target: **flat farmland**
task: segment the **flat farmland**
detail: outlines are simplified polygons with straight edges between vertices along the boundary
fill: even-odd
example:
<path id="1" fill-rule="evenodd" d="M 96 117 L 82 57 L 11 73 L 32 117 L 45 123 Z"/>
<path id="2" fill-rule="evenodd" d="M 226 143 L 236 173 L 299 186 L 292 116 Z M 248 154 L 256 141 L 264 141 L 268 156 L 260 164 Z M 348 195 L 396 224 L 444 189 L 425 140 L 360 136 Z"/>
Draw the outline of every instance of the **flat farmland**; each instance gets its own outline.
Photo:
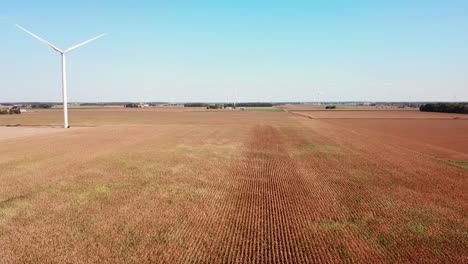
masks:
<path id="1" fill-rule="evenodd" d="M 379 119 L 357 119 L 335 120 L 326 120 L 330 123 L 340 126 L 346 130 L 376 139 L 379 138 L 384 141 L 404 147 L 442 159 L 458 161 L 468 161 L 468 119 L 461 120 L 440 119 L 436 120 L 432 119 L 393 119 L 389 120 Z"/>
<path id="2" fill-rule="evenodd" d="M 0 116 L 0 125 L 21 127 L 1 127 L 0 134 L 5 134 L 0 144 L 0 263 L 320 263 L 442 263 L 468 263 L 468 170 L 411 145 L 402 146 L 406 141 L 431 142 L 438 146 L 447 148 L 462 161 L 466 161 L 466 119 L 385 119 L 379 124 L 366 119 L 315 119 L 287 112 L 215 111 L 172 111 L 153 109 L 123 109 L 91 109 L 70 111 L 71 130 L 60 129 L 62 112 L 57 110 L 31 112 L 22 115 Z M 407 136 L 408 132 L 390 129 L 399 126 L 419 131 L 434 127 L 442 127 L 422 139 Z M 24 132 L 25 127 L 39 132 Z"/>
<path id="3" fill-rule="evenodd" d="M 400 108 L 396 106 L 364 106 L 342 105 L 336 105 L 337 108 L 333 111 L 339 111 L 343 110 L 348 111 L 389 111 L 387 110 L 396 111 L 415 111 L 420 109 L 410 107 Z M 333 105 L 331 104 L 312 105 L 296 104 L 291 104 L 287 105 L 281 105 L 280 108 L 289 111 L 325 111 L 326 105 Z"/>
<path id="4" fill-rule="evenodd" d="M 358 110 L 354 109 L 350 110 L 325 110 L 287 110 L 293 113 L 298 114 L 312 118 L 327 119 L 396 119 L 468 119 L 467 115 L 462 114 L 441 113 L 427 112 L 422 112 L 414 110 Z"/>
<path id="5" fill-rule="evenodd" d="M 353 111 L 297 111 L 292 113 L 315 119 L 320 119 L 325 122 L 333 124 L 346 130 L 350 133 L 357 133 L 364 137 L 368 137 L 384 141 L 388 144 L 394 144 L 438 158 L 456 161 L 468 161 L 468 116 L 460 114 L 434 113 L 404 110 L 400 111 Z"/>

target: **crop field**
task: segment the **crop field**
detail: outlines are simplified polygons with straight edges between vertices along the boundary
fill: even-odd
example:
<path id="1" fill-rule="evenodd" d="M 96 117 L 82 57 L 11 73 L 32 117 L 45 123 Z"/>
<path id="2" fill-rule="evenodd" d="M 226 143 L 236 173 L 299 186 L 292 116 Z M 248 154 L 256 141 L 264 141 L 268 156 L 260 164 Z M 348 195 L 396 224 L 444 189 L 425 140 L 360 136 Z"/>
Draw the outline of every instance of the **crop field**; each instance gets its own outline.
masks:
<path id="1" fill-rule="evenodd" d="M 468 116 L 461 114 L 451 114 L 410 111 L 402 111 L 293 111 L 292 113 L 320 120 L 341 127 L 351 133 L 357 133 L 361 135 L 384 141 L 388 144 L 394 144 L 435 157 L 446 160 L 463 161 L 468 160 Z"/>
<path id="2" fill-rule="evenodd" d="M 461 114 L 456 114 L 428 112 L 422 112 L 414 110 L 345 110 L 325 110 L 288 110 L 292 113 L 298 114 L 312 118 L 329 119 L 401 119 L 468 119 L 467 115 Z"/>
<path id="3" fill-rule="evenodd" d="M 71 130 L 60 129 L 63 113 L 59 110 L 44 110 L 0 117 L 0 263 L 415 263 L 468 263 L 468 170 L 464 165 L 468 160 L 468 119 L 446 114 L 407 112 L 391 111 L 382 114 L 363 111 L 341 111 L 341 116 L 323 116 L 337 113 L 313 111 L 284 112 L 280 111 L 204 111 L 200 109 L 114 109 L 74 109 L 70 111 Z"/>
<path id="4" fill-rule="evenodd" d="M 388 105 L 382 106 L 366 106 L 344 105 L 335 105 L 337 108 L 332 111 L 418 111 L 418 108 L 410 107 L 400 108 L 397 106 L 392 106 Z M 291 104 L 281 105 L 280 108 L 289 111 L 325 111 L 325 107 L 328 105 L 334 105 L 332 104 L 326 104 L 322 103 L 321 105 L 317 105 L 295 104 Z"/>

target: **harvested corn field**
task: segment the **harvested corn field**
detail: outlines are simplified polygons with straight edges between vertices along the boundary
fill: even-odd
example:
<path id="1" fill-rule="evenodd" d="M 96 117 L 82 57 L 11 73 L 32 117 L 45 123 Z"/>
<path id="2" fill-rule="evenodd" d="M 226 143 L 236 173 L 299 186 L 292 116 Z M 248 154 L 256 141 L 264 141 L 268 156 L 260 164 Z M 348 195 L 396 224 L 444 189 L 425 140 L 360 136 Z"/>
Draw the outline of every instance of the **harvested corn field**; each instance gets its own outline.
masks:
<path id="1" fill-rule="evenodd" d="M 372 124 L 343 123 L 338 120 L 312 119 L 285 112 L 190 112 L 114 110 L 89 110 L 70 111 L 71 126 L 90 126 L 65 132 L 0 139 L 0 263 L 70 262 L 75 263 L 338 263 L 346 262 L 367 263 L 440 262 L 464 263 L 468 261 L 468 199 L 466 192 L 468 185 L 468 170 L 441 157 L 435 158 L 417 147 L 409 145 L 402 147 L 397 130 L 390 136 L 372 132 L 358 134 L 357 129 L 371 130 Z M 60 111 L 39 111 L 1 120 L 4 126 L 14 123 L 37 125 L 61 123 Z M 463 129 L 450 132 L 462 144 L 464 138 Z M 468 154 L 466 149 L 458 148 L 459 158 Z M 392 119 L 392 126 L 406 125 Z M 446 120 L 452 122 L 464 122 L 468 120 Z M 413 130 L 422 124 L 415 122 Z"/>

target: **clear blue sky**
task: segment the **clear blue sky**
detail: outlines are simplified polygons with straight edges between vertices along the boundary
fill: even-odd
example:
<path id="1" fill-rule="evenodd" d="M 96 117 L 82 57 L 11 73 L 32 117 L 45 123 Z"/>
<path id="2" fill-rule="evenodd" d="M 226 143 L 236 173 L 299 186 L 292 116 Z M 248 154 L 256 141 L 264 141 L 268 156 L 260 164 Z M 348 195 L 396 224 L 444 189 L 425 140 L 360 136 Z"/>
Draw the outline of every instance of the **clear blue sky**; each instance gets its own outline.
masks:
<path id="1" fill-rule="evenodd" d="M 266 1 L 244 0 L 181 1 L 177 0 L 131 1 L 53 1 L 49 0 L 33 1 L 16 0 L 12 1 L 0 1 L 0 101 L 61 101 L 59 55 L 15 27 L 18 23 L 61 48 L 65 48 L 104 32 L 109 35 L 73 52 L 69 58 L 69 101 L 219 101 L 232 100 L 237 89 L 238 101 L 378 100 L 468 100 L 468 1 L 395 0 L 389 1 Z"/>

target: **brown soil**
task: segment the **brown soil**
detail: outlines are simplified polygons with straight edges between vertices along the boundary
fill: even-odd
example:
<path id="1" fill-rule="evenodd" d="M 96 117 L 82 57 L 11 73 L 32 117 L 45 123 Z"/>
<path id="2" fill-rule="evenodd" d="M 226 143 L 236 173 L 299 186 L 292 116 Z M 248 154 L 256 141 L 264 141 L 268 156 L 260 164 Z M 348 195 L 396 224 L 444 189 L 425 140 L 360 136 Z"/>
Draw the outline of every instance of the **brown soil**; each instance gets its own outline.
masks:
<path id="1" fill-rule="evenodd" d="M 302 115 L 312 118 L 327 119 L 365 119 L 363 118 L 372 119 L 463 119 L 468 120 L 468 115 L 462 114 L 443 113 L 423 112 L 412 110 L 375 110 L 371 111 L 351 110 L 322 110 L 312 111 L 308 110 L 300 111 L 294 110 L 290 112 L 295 114 Z"/>

